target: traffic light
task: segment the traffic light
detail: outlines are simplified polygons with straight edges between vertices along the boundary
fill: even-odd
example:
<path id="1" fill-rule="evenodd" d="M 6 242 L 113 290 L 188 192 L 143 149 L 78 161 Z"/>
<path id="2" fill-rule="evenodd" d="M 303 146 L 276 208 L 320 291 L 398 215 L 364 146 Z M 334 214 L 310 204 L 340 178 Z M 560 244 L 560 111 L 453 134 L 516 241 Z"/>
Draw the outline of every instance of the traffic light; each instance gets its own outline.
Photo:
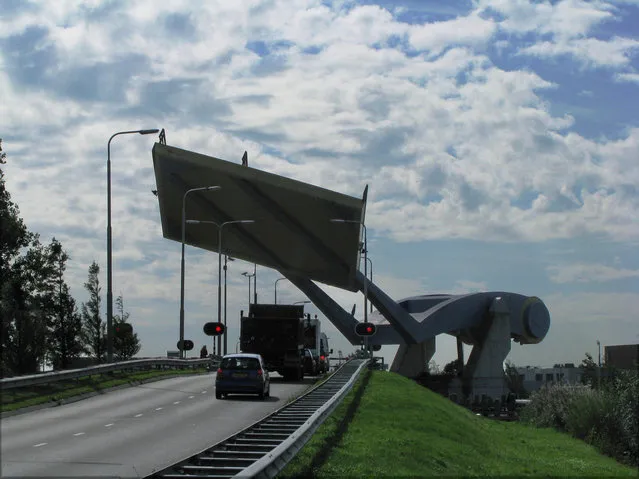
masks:
<path id="1" fill-rule="evenodd" d="M 371 336 L 375 334 L 376 332 L 376 327 L 374 324 L 370 323 L 358 323 L 355 328 L 355 331 L 357 335 L 362 336 Z"/>
<path id="2" fill-rule="evenodd" d="M 225 328 L 223 323 L 215 322 L 209 322 L 204 325 L 203 330 L 206 335 L 211 336 L 219 336 L 225 333 Z"/>
<path id="3" fill-rule="evenodd" d="M 184 340 L 183 342 L 184 347 L 182 348 L 180 343 L 182 342 L 178 341 L 177 346 L 178 349 L 181 350 L 189 351 L 193 349 L 194 348 L 194 344 L 193 341 L 189 340 Z"/>
<path id="4" fill-rule="evenodd" d="M 123 337 L 127 335 L 132 333 L 133 329 L 131 324 L 123 322 L 115 324 L 114 328 L 115 336 L 118 337 Z"/>

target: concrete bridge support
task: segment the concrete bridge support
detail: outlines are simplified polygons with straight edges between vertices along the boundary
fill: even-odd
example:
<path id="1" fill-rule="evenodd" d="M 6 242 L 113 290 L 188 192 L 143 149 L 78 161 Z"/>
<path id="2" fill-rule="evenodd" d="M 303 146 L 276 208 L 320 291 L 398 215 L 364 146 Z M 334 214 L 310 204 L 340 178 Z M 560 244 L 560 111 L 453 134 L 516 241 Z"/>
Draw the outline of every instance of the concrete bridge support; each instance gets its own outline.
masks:
<path id="1" fill-rule="evenodd" d="M 418 376 L 427 371 L 429 363 L 436 351 L 436 338 L 434 337 L 420 343 L 414 344 L 401 344 L 396 354 L 390 369 L 390 371 L 404 376 L 413 378 Z"/>
<path id="2" fill-rule="evenodd" d="M 503 364 L 511 348 L 511 313 L 506 302 L 498 296 L 492 302 L 484 323 L 468 332 L 473 336 L 474 345 L 468 360 L 463 369 L 462 377 L 453 379 L 449 387 L 449 394 L 456 394 L 460 397 L 470 398 L 470 400 L 481 399 L 483 395 L 497 400 L 509 392 L 506 382 Z"/>

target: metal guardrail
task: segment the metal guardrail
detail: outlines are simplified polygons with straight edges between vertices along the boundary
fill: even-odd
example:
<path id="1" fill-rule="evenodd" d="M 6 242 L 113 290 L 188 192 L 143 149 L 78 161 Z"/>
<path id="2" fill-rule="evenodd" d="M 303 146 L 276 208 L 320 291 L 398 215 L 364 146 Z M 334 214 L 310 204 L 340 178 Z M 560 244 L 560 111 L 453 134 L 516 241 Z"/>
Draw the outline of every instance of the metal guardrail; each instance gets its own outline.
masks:
<path id="1" fill-rule="evenodd" d="M 179 359 L 157 358 L 155 359 L 146 359 L 126 361 L 101 365 L 93 366 L 86 368 L 44 373 L 19 377 L 5 378 L 0 380 L 0 389 L 4 390 L 43 384 L 47 384 L 63 380 L 74 379 L 99 374 L 117 371 L 124 371 L 157 367 L 169 367 L 179 369 L 194 368 L 208 365 L 215 367 L 216 360 L 210 358 L 202 359 Z"/>
<path id="2" fill-rule="evenodd" d="M 364 359 L 356 359 L 348 362 L 341 367 L 329 378 L 303 395 L 257 422 L 199 453 L 146 477 L 145 479 L 216 478 L 273 478 L 287 465 L 329 415 L 339 404 L 352 387 L 360 373 L 369 361 Z"/>

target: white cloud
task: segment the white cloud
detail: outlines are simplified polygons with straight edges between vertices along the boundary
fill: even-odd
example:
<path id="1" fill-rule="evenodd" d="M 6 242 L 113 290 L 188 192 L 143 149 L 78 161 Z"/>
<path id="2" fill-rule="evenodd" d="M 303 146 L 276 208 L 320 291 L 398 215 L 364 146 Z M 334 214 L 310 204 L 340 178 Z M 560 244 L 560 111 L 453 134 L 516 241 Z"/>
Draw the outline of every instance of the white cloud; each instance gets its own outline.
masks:
<path id="1" fill-rule="evenodd" d="M 557 115 L 542 93 L 558 86 L 529 67 L 506 70 L 492 61 L 487 48 L 499 38 L 504 56 L 521 45 L 516 41 L 524 32 L 535 38 L 525 51 L 544 60 L 564 53 L 590 66 L 610 66 L 619 81 L 637 81 L 635 73 L 620 73 L 635 51 L 638 40 L 618 37 L 604 40 L 591 34 L 597 26 L 618 18 L 619 12 L 604 2 L 561 1 L 554 4 L 506 1 L 480 2 L 474 11 L 454 20 L 408 25 L 379 6 L 332 7 L 317 0 L 218 3 L 181 2 L 124 4 L 44 2 L 0 19 L 0 95 L 3 107 L 0 129 L 8 155 L 7 185 L 29 226 L 48 238 L 55 235 L 71 253 L 68 279 L 80 299 L 88 265 L 96 259 L 105 271 L 106 141 L 115 130 L 165 127 L 169 144 L 238 162 L 247 149 L 251 166 L 360 197 L 366 184 L 371 185 L 366 222 L 379 238 L 400 242 L 461 238 L 489 241 L 542 241 L 594 234 L 620 241 L 637 242 L 639 199 L 633 187 L 639 183 L 639 129 L 620 127 L 616 135 L 594 141 L 574 132 L 577 118 Z M 162 240 L 150 151 L 153 137 L 118 137 L 113 143 L 113 226 L 116 293 L 122 289 L 132 308 L 151 317 L 140 318 L 149 329 L 174 326 L 179 295 L 179 244 Z M 215 300 L 215 258 L 189 250 L 187 276 L 190 325 L 208 317 Z M 377 280 L 395 297 L 425 292 L 426 286 L 421 280 L 398 278 L 380 271 Z M 233 272 L 231 299 L 234 319 L 245 302 L 245 280 Z M 331 289 L 331 293 L 348 311 L 362 296 Z M 453 291 L 486 290 L 486 282 L 458 281 Z M 245 48 L 247 43 L 260 41 L 274 54 L 262 56 Z M 566 279 L 582 273 L 557 271 L 554 277 Z M 501 14 L 500 20 L 483 14 L 488 6 Z M 263 273 L 259 290 L 272 291 Z"/>
<path id="2" fill-rule="evenodd" d="M 605 41 L 594 38 L 584 38 L 576 39 L 564 42 L 541 42 L 525 48 L 521 50 L 521 53 L 543 57 L 553 57 L 563 55 L 570 55 L 588 66 L 603 67 L 601 66 L 618 67 L 630 64 L 630 56 L 636 52 L 639 47 L 639 41 L 633 39 L 616 37 L 610 40 Z"/>
<path id="3" fill-rule="evenodd" d="M 634 270 L 621 268 L 617 268 L 601 264 L 587 264 L 582 263 L 559 266 L 551 266 L 547 268 L 551 281 L 558 283 L 575 283 L 602 282 L 639 277 L 639 270 Z"/>
<path id="4" fill-rule="evenodd" d="M 616 79 L 621 82 L 628 82 L 635 83 L 639 84 L 639 74 L 637 73 L 619 73 L 616 75 Z"/>

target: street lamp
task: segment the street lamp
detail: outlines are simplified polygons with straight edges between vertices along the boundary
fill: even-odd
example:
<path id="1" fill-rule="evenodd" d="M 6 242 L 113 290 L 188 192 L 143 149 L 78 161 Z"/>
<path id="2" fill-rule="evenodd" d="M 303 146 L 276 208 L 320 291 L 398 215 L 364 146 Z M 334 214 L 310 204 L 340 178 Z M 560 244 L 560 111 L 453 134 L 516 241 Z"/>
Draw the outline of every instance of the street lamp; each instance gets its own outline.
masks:
<path id="1" fill-rule="evenodd" d="M 364 322 L 367 323 L 368 321 L 368 316 L 367 285 L 368 281 L 367 274 L 367 265 L 368 261 L 367 252 L 367 230 L 365 225 L 363 222 L 355 220 L 337 219 L 331 219 L 330 221 L 334 223 L 350 223 L 359 224 L 363 228 L 364 234 L 364 243 L 363 247 L 364 251 L 364 275 L 365 279 L 364 284 Z M 368 337 L 365 337 L 365 346 L 368 351 Z"/>
<path id="2" fill-rule="evenodd" d="M 195 220 L 187 220 L 187 223 L 192 224 L 212 224 L 218 227 L 218 322 L 222 322 L 221 305 L 221 254 L 222 238 L 223 226 L 230 224 L 249 224 L 254 223 L 254 220 L 234 220 L 218 223 L 213 221 Z M 218 352 L 221 351 L 221 337 L 218 335 Z"/>
<path id="3" fill-rule="evenodd" d="M 209 186 L 203 187 L 193 188 L 186 191 L 183 196 L 182 208 L 181 255 L 181 276 L 180 299 L 180 322 L 179 335 L 180 345 L 183 344 L 184 338 L 184 312 L 185 290 L 185 223 L 186 219 L 185 215 L 186 211 L 186 200 L 188 195 L 193 192 L 202 191 L 212 191 L 219 190 L 220 186 Z M 183 348 L 180 348 L 180 359 L 183 359 L 184 353 Z"/>
<path id="4" fill-rule="evenodd" d="M 243 272 L 242 275 L 248 278 L 249 293 L 248 300 L 249 307 L 250 309 L 251 299 L 251 278 L 255 277 L 256 275 L 256 273 L 250 274 L 247 272 Z"/>
<path id="5" fill-rule="evenodd" d="M 227 261 L 234 261 L 233 257 L 228 257 L 228 255 L 225 255 L 224 272 L 224 320 L 225 332 L 227 329 Z M 228 334 L 224 334 L 224 354 L 227 355 L 227 342 Z"/>
<path id="6" fill-rule="evenodd" d="M 274 303 L 277 304 L 277 283 L 282 280 L 286 280 L 288 278 L 283 277 L 279 277 L 275 282 L 274 291 Z"/>
<path id="7" fill-rule="evenodd" d="M 112 329 L 113 305 L 112 278 L 112 238 L 111 215 L 111 172 L 110 145 L 113 138 L 119 135 L 130 134 L 136 133 L 142 135 L 153 134 L 159 132 L 159 129 L 143 129 L 145 130 L 121 131 L 113 134 L 108 141 L 107 150 L 107 243 L 107 362 L 111 364 L 113 357 L 113 333 Z"/>
<path id="8" fill-rule="evenodd" d="M 601 344 L 599 340 L 596 341 L 598 348 L 598 363 L 597 374 L 598 388 L 600 388 L 601 382 Z"/>

